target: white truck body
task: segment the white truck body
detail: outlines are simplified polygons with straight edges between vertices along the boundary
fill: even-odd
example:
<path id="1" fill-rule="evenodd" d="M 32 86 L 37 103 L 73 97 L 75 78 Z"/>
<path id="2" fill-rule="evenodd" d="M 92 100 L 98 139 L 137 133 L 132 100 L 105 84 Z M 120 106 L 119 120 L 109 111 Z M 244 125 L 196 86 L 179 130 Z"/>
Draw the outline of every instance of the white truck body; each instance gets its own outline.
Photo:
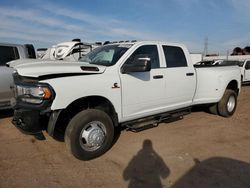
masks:
<path id="1" fill-rule="evenodd" d="M 162 114 L 189 107 L 202 104 L 215 104 L 219 103 L 219 108 L 228 106 L 230 113 L 223 113 L 220 115 L 227 116 L 232 115 L 235 109 L 237 103 L 236 98 L 240 91 L 241 82 L 239 66 L 194 68 L 191 58 L 188 51 L 184 45 L 171 43 L 148 41 L 142 41 L 142 42 L 111 44 L 96 49 L 85 57 L 86 62 L 40 62 L 25 64 L 13 65 L 20 79 L 16 80 L 17 94 L 17 102 L 16 111 L 20 114 L 13 118 L 18 122 L 22 122 L 27 113 L 27 109 L 35 109 L 39 111 L 38 120 L 41 114 L 47 113 L 50 118 L 47 128 L 50 135 L 52 134 L 58 121 L 56 117 L 68 112 L 74 111 L 78 108 L 91 108 L 94 106 L 99 109 L 106 109 L 106 113 L 112 112 L 110 116 L 113 120 L 114 126 L 131 122 L 143 120 L 148 117 L 153 117 L 154 120 L 158 119 L 158 114 Z M 47 90 L 53 90 L 54 95 L 48 100 L 42 101 L 37 105 L 31 102 L 25 103 L 22 97 L 30 97 L 32 93 L 40 93 L 44 85 L 48 85 Z M 228 95 L 228 104 L 221 105 L 220 102 L 228 89 L 231 90 L 232 95 Z M 113 51 L 119 49 L 119 57 L 114 64 L 109 64 L 115 57 L 115 52 Z M 145 71 L 134 71 L 137 65 L 141 66 L 145 67 Z M 87 130 L 80 134 L 84 137 L 89 136 L 91 131 Z M 102 139 L 104 134 L 106 134 L 107 129 L 97 137 Z M 39 90 L 31 90 L 36 87 L 32 85 L 33 81 Z M 21 81 L 26 79 L 32 79 L 26 83 Z M 102 152 L 93 155 L 98 157 Z M 77 158 L 81 158 L 78 154 L 74 154 Z M 94 158 L 92 154 L 86 158 Z M 95 125 L 93 129 L 97 129 L 98 125 Z M 95 60 L 101 58 L 101 62 Z M 42 97 L 47 96 L 44 92 Z M 153 50 L 155 54 L 150 54 Z M 161 115 L 159 121 L 164 116 Z M 90 148 L 90 143 L 86 145 Z M 136 61 L 132 61 L 133 57 Z M 17 123 L 15 125 L 20 128 Z M 22 125 L 22 129 L 26 125 Z"/>
<path id="2" fill-rule="evenodd" d="M 127 51 L 114 66 L 108 67 L 93 65 L 100 70 L 89 76 L 80 76 L 66 77 L 44 80 L 42 82 L 50 84 L 57 94 L 51 106 L 51 110 L 64 109 L 74 101 L 80 98 L 90 96 L 100 96 L 108 99 L 113 105 L 118 115 L 119 122 L 127 121 L 151 115 L 156 113 L 160 113 L 199 104 L 214 103 L 218 102 L 222 97 L 228 84 L 233 80 L 237 81 L 240 90 L 240 71 L 237 66 L 233 67 L 199 68 L 194 68 L 188 52 L 185 46 L 167 43 L 145 42 L 138 42 Z M 163 52 L 160 47 L 162 45 L 175 46 L 182 47 L 189 66 L 185 67 L 152 69 L 149 73 L 142 73 L 122 74 L 119 70 L 127 58 L 139 47 L 143 45 L 154 45 L 157 44 L 160 56 L 161 67 L 166 67 L 166 63 L 164 58 Z M 81 66 L 85 66 L 90 64 L 78 62 L 63 62 L 59 61 L 53 62 L 42 62 L 36 61 L 35 63 L 22 65 L 15 67 L 21 76 L 36 77 L 53 74 L 76 73 L 94 73 L 81 70 Z M 163 75 L 164 79 L 153 79 L 154 75 Z M 113 83 L 117 83 L 120 89 L 112 89 Z M 187 76 L 186 73 L 194 73 L 194 76 Z"/>

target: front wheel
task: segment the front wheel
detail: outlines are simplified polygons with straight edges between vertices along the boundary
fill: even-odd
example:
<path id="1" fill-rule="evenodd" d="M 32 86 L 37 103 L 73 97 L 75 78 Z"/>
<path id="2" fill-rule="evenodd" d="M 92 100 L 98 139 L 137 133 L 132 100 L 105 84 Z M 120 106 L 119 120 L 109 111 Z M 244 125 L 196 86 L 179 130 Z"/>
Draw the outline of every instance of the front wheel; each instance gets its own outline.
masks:
<path id="1" fill-rule="evenodd" d="M 97 157 L 103 154 L 112 146 L 112 142 L 114 138 L 114 127 L 111 118 L 104 112 L 100 110 L 94 109 L 89 109 L 80 112 L 72 118 L 67 128 L 66 127 L 65 138 L 66 146 L 75 157 L 81 160 L 89 160 Z"/>
<path id="2" fill-rule="evenodd" d="M 218 109 L 219 115 L 223 116 L 224 117 L 229 117 L 233 115 L 236 109 L 237 103 L 237 95 L 235 91 L 231 90 L 226 90 L 221 100 L 218 104 Z"/>

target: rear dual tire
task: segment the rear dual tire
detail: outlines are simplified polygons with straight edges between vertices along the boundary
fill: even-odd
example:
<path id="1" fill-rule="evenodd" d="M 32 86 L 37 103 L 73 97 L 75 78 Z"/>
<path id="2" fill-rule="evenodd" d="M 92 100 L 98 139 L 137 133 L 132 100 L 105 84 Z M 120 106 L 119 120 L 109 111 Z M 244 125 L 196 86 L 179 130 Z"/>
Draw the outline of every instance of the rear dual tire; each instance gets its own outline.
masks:
<path id="1" fill-rule="evenodd" d="M 224 94 L 222 98 L 218 103 L 214 104 L 211 106 L 209 108 L 210 113 L 217 115 L 218 114 L 223 117 L 229 117 L 233 115 L 236 109 L 237 105 L 237 95 L 235 91 L 233 90 L 227 89 Z"/>
<path id="2" fill-rule="evenodd" d="M 236 109 L 237 105 L 237 95 L 235 91 L 233 90 L 226 90 L 224 94 L 222 99 L 221 100 L 218 104 L 218 111 L 221 116 L 225 117 L 229 117 L 233 115 Z"/>

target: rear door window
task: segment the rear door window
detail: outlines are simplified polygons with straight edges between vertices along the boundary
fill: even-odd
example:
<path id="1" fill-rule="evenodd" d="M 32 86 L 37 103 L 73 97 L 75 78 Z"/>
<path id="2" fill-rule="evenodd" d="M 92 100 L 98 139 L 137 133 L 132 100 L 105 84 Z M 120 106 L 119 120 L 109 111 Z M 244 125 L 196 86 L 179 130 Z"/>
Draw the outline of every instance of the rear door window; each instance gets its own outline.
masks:
<path id="1" fill-rule="evenodd" d="M 13 60 L 18 59 L 19 59 L 19 56 L 18 51 L 16 47 L 6 46 L 0 46 L 0 66 L 5 66 L 6 63 Z"/>
<path id="2" fill-rule="evenodd" d="M 180 67 L 187 67 L 187 61 L 185 55 L 183 51 L 180 47 L 170 46 L 165 46 L 164 44 L 163 49 L 167 66 L 167 68 Z"/>

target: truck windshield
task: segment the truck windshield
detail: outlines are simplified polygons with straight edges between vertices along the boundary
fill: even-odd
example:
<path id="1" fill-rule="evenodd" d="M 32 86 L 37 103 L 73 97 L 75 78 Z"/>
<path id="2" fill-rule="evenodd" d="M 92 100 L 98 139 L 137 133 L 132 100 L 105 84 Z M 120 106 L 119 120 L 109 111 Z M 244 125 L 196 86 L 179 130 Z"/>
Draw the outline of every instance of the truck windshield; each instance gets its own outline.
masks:
<path id="1" fill-rule="evenodd" d="M 95 64 L 99 65 L 110 66 L 114 65 L 120 58 L 132 45 L 130 44 L 118 44 L 114 45 L 110 45 L 99 47 L 95 49 L 91 52 L 84 56 L 79 59 L 79 61 L 83 62 L 87 62 L 91 64 Z"/>

